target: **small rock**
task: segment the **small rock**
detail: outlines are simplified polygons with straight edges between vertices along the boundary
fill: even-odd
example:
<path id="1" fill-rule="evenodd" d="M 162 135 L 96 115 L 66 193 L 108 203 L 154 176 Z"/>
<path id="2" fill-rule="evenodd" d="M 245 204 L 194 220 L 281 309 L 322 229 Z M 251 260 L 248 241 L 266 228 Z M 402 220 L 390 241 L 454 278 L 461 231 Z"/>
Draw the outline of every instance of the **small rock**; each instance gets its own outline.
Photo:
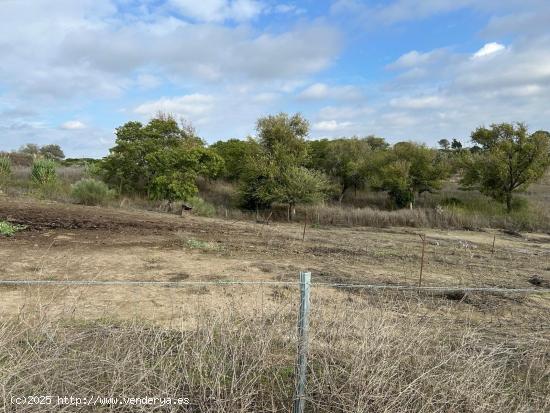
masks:
<path id="1" fill-rule="evenodd" d="M 542 276 L 538 274 L 534 274 L 530 276 L 528 282 L 533 285 L 537 286 L 541 286 L 543 285 L 545 280 L 544 280 Z"/>

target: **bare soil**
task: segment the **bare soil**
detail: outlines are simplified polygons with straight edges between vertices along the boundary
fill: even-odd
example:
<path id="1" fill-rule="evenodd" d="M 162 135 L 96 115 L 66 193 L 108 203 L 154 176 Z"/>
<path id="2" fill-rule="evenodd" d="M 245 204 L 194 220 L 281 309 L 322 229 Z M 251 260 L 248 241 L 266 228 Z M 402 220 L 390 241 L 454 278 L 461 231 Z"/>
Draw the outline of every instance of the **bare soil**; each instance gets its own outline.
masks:
<path id="1" fill-rule="evenodd" d="M 0 237 L 0 279 L 139 280 L 177 281 L 208 280 L 261 280 L 296 281 L 299 271 L 310 270 L 314 282 L 382 284 L 418 284 L 422 232 L 427 238 L 423 278 L 423 286 L 493 286 L 515 288 L 540 288 L 528 282 L 535 275 L 543 280 L 550 280 L 550 235 L 523 233 L 520 237 L 491 230 L 482 232 L 367 228 L 308 228 L 302 243 L 302 224 L 287 223 L 264 224 L 202 218 L 191 215 L 179 216 L 145 211 L 81 206 L 25 199 L 0 198 L 0 219 L 23 225 L 27 228 L 12 237 Z M 148 315 L 156 319 L 173 320 L 175 303 L 199 305 L 203 302 L 220 309 L 229 304 L 248 306 L 255 312 L 268 302 L 277 303 L 291 298 L 295 291 L 275 288 L 235 287 L 196 287 L 184 290 L 162 287 L 84 287 L 80 288 L 0 286 L 0 306 L 3 312 L 16 313 L 24 307 L 29 295 L 40 294 L 45 306 L 61 311 L 75 311 L 87 315 L 107 314 Z M 498 315 L 501 320 L 514 320 L 547 330 L 550 299 L 547 295 L 536 296 L 470 295 L 458 297 L 442 294 L 438 297 L 422 297 L 422 308 L 437 313 L 439 300 L 481 319 Z M 361 295 L 360 290 L 331 288 L 319 294 L 319 298 L 348 299 Z M 491 246 L 496 233 L 495 253 Z"/>

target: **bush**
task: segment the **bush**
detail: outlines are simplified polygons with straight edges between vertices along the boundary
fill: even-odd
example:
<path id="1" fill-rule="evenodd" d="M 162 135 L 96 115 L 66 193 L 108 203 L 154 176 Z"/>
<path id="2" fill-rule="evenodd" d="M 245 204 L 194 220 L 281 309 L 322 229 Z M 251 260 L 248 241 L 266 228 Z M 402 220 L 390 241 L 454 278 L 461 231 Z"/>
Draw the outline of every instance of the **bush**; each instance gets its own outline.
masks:
<path id="1" fill-rule="evenodd" d="M 11 166 L 11 160 L 7 157 L 0 157 L 0 189 L 4 187 L 6 184 L 10 176 L 12 171 Z"/>
<path id="2" fill-rule="evenodd" d="M 7 236 L 13 236 L 16 232 L 25 228 L 24 226 L 15 225 L 5 221 L 0 221 L 0 235 Z"/>
<path id="3" fill-rule="evenodd" d="M 32 167 L 31 176 L 31 180 L 35 185 L 40 186 L 44 186 L 53 185 L 57 182 L 56 164 L 54 161 L 45 159 L 40 159 L 33 162 Z"/>
<path id="4" fill-rule="evenodd" d="M 75 199 L 77 203 L 87 205 L 99 205 L 103 204 L 114 197 L 114 191 L 109 189 L 107 185 L 104 182 L 89 178 L 91 179 L 82 179 L 71 186 L 71 196 Z"/>
<path id="5" fill-rule="evenodd" d="M 215 207 L 211 204 L 205 201 L 199 197 L 194 197 L 189 199 L 186 203 L 193 207 L 193 213 L 200 216 L 208 217 L 212 217 L 216 215 L 216 211 Z"/>

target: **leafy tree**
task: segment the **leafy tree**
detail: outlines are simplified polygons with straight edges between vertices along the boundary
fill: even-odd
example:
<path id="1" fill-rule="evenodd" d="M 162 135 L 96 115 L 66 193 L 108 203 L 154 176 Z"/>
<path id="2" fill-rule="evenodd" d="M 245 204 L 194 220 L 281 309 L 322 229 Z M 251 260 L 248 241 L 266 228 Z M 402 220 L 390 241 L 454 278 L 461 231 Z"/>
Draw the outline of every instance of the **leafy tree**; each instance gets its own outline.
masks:
<path id="1" fill-rule="evenodd" d="M 446 163 L 436 150 L 411 142 L 401 142 L 394 145 L 392 149 L 382 158 L 378 160 L 380 166 L 377 178 L 373 185 L 376 189 L 386 190 L 397 207 L 414 206 L 416 196 L 424 192 L 432 192 L 441 187 L 442 182 L 448 175 L 449 171 Z"/>
<path id="2" fill-rule="evenodd" d="M 154 152 L 147 156 L 147 161 L 155 171 L 154 177 L 152 179 L 150 196 L 155 199 L 165 199 L 169 201 L 173 201 L 179 199 L 185 200 L 195 196 L 198 191 L 196 181 L 199 175 L 213 178 L 217 176 L 223 167 L 223 159 L 214 152 L 206 148 L 200 147 L 189 148 L 176 147 Z"/>
<path id="3" fill-rule="evenodd" d="M 56 144 L 48 144 L 50 145 L 45 145 L 41 147 L 39 151 L 41 155 L 48 159 L 53 159 L 51 160 L 59 161 L 65 158 L 65 155 L 60 146 Z"/>
<path id="4" fill-rule="evenodd" d="M 448 139 L 440 139 L 438 142 L 438 144 L 441 148 L 442 150 L 446 151 L 450 148 L 451 144 Z"/>
<path id="5" fill-rule="evenodd" d="M 247 140 L 231 139 L 227 141 L 218 141 L 209 147 L 224 159 L 224 167 L 221 176 L 226 179 L 232 181 L 236 181 L 240 179 L 246 166 L 244 161 L 255 153 L 258 153 L 260 148 L 257 142 L 250 138 Z"/>
<path id="6" fill-rule="evenodd" d="M 257 122 L 257 148 L 248 153 L 243 160 L 244 169 L 241 173 L 242 181 L 240 186 L 241 204 L 245 207 L 251 209 L 268 207 L 274 202 L 287 202 L 279 197 L 281 193 L 280 186 L 284 181 L 283 174 L 292 168 L 302 166 L 306 159 L 307 151 L 306 139 L 309 129 L 309 124 L 301 115 L 297 114 L 290 116 L 284 113 L 260 118 Z"/>
<path id="7" fill-rule="evenodd" d="M 37 158 L 38 157 L 40 153 L 40 149 L 38 145 L 30 143 L 20 147 L 18 151 L 21 154 L 27 155 L 33 158 Z"/>
<path id="8" fill-rule="evenodd" d="M 461 142 L 456 139 L 453 139 L 451 144 L 451 148 L 454 150 L 458 151 L 462 149 L 463 146 Z"/>
<path id="9" fill-rule="evenodd" d="M 471 138 L 474 143 L 480 146 L 480 150 L 475 153 L 470 153 L 464 162 L 464 175 L 461 182 L 467 189 L 477 189 L 496 200 L 505 203 L 508 213 L 512 210 L 513 194 L 518 191 L 525 190 L 529 185 L 542 177 L 550 164 L 550 133 L 543 131 L 538 131 L 530 135 L 526 125 L 522 123 L 503 123 L 499 124 L 492 124 L 490 128 L 479 127 L 472 133 Z"/>
<path id="10" fill-rule="evenodd" d="M 335 179 L 340 188 L 339 195 L 339 202 L 342 202 L 345 192 L 350 188 L 359 189 L 365 186 L 370 175 L 366 172 L 370 170 L 367 165 L 371 154 L 375 151 L 379 151 L 385 149 L 387 145 L 383 138 L 379 138 L 371 136 L 366 138 L 359 138 L 355 137 L 348 139 L 344 138 L 332 140 L 327 140 L 313 141 L 309 143 L 309 148 L 310 156 L 308 164 L 310 168 L 321 170 Z"/>
<path id="11" fill-rule="evenodd" d="M 329 182 L 326 176 L 321 172 L 301 167 L 294 166 L 282 172 L 274 186 L 274 190 L 270 194 L 273 200 L 287 205 L 287 219 L 291 221 L 291 216 L 295 214 L 295 206 L 298 204 L 314 204 L 325 200 L 330 186 Z"/>
<path id="12" fill-rule="evenodd" d="M 271 115 L 261 118 L 257 122 L 258 142 L 265 153 L 271 158 L 276 161 L 279 166 L 290 165 L 297 165 L 302 164 L 305 160 L 307 152 L 307 148 L 305 139 L 309 132 L 309 122 L 299 114 L 291 116 L 285 113 L 280 113 L 276 115 Z"/>
<path id="13" fill-rule="evenodd" d="M 180 126 L 172 116 L 159 114 L 146 125 L 136 122 L 129 122 L 116 129 L 116 146 L 110 149 L 110 153 L 101 163 L 102 175 L 107 183 L 119 188 L 119 192 L 136 193 L 159 199 L 184 199 L 196 193 L 196 178 L 200 175 L 214 177 L 220 172 L 223 162 L 220 157 L 211 150 L 204 147 L 204 142 L 194 134 L 193 129 L 187 126 Z"/>

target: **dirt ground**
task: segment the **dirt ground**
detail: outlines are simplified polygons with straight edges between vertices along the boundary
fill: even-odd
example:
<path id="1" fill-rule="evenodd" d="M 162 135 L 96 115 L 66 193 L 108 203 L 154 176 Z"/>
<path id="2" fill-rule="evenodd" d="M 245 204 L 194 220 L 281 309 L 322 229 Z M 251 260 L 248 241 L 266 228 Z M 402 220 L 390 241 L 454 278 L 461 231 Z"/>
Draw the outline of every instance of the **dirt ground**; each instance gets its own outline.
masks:
<path id="1" fill-rule="evenodd" d="M 27 228 L 12 237 L 0 237 L 0 279 L 180 281 L 205 280 L 248 280 L 297 281 L 299 271 L 311 271 L 313 282 L 384 284 L 417 284 L 419 275 L 421 248 L 420 233 L 427 236 L 423 280 L 423 286 L 491 286 L 515 288 L 541 288 L 529 283 L 533 275 L 543 280 L 543 287 L 550 279 L 550 234 L 530 234 L 512 235 L 493 230 L 482 232 L 423 230 L 408 228 L 308 228 L 302 242 L 303 225 L 298 223 L 265 225 L 256 223 L 203 218 L 187 215 L 183 217 L 146 211 L 89 207 L 26 199 L 0 198 L 0 219 L 23 225 Z M 295 305 L 294 289 L 273 287 L 191 287 L 185 290 L 163 287 L 32 287 L 2 286 L 0 290 L 0 305 L 2 313 L 15 314 L 31 302 L 28 298 L 39 296 L 44 306 L 59 311 L 98 315 L 120 314 L 148 316 L 172 322 L 179 311 L 179 319 L 185 318 L 183 312 L 206 305 L 219 311 L 235 305 L 248 306 L 251 311 L 260 311 L 266 303 Z M 464 311 L 486 317 L 498 316 L 510 320 L 529 316 L 530 323 L 547 331 L 550 296 L 546 295 L 505 297 L 497 295 L 478 296 L 474 294 L 456 304 Z M 318 293 L 318 299 L 348 299 L 352 291 L 330 288 Z M 424 299 L 421 306 L 437 311 L 438 304 Z M 491 246 L 496 238 L 494 254 Z M 443 301 L 453 301 L 444 296 Z"/>

